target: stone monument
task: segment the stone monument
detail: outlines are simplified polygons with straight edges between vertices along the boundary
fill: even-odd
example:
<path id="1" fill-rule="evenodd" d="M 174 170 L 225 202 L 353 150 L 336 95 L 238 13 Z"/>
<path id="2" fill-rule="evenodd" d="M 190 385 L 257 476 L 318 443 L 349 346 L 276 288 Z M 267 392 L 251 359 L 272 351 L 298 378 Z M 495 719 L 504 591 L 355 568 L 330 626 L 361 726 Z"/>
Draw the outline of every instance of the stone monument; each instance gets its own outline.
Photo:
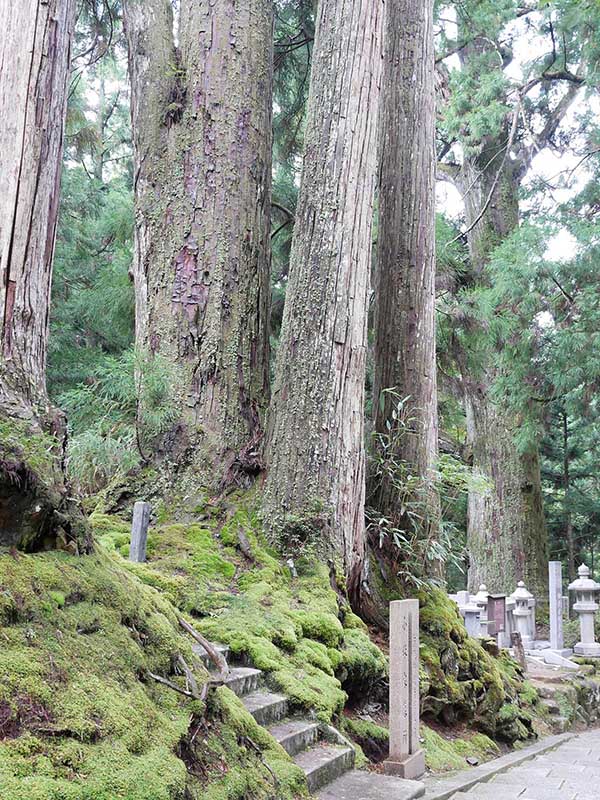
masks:
<path id="1" fill-rule="evenodd" d="M 419 694 L 419 600 L 404 600 L 390 602 L 390 635 L 389 718 L 389 758 L 384 763 L 384 772 L 407 779 L 416 779 L 421 777 L 425 770 L 424 754 L 419 742 L 420 699 Z"/>
<path id="2" fill-rule="evenodd" d="M 572 651 L 564 647 L 563 621 L 562 575 L 562 561 L 549 561 L 549 606 L 550 628 L 550 649 L 559 656 L 565 658 L 572 654 Z"/>

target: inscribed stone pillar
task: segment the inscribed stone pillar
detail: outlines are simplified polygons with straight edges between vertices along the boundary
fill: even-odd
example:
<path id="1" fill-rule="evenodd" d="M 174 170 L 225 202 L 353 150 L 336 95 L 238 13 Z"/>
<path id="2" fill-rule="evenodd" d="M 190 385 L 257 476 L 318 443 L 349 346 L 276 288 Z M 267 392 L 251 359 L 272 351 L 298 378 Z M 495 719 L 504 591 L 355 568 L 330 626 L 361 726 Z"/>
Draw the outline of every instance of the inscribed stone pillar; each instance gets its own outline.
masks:
<path id="1" fill-rule="evenodd" d="M 419 743 L 419 604 L 416 599 L 390 602 L 390 673 L 389 722 L 389 758 L 384 764 L 385 773 L 409 779 L 421 778 L 425 770 L 424 754 Z"/>
<path id="2" fill-rule="evenodd" d="M 550 624 L 550 645 L 552 649 L 562 651 L 564 648 L 563 625 L 562 588 L 562 563 L 559 561 L 549 561 L 549 602 Z"/>
<path id="3" fill-rule="evenodd" d="M 147 534 L 149 525 L 150 507 L 149 503 L 138 501 L 134 505 L 129 558 L 130 561 L 142 563 L 146 561 L 146 550 Z"/>

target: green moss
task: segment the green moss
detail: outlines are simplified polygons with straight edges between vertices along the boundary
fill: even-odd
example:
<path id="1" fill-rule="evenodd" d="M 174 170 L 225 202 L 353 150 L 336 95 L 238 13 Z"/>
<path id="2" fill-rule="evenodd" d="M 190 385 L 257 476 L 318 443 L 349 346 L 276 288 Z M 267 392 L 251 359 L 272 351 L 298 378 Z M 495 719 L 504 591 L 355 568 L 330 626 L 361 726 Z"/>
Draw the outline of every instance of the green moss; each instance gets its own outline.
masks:
<path id="1" fill-rule="evenodd" d="M 254 800 L 271 800 L 274 796 L 273 778 L 276 784 L 276 797 L 280 800 L 290 800 L 308 795 L 303 771 L 297 767 L 279 744 L 251 716 L 238 698 L 227 689 L 223 687 L 217 690 L 216 704 L 218 716 L 222 723 L 217 733 L 208 737 L 203 748 L 203 756 L 207 761 L 210 780 L 208 784 L 198 788 L 190 794 L 190 798 L 206 800 L 245 800 L 251 796 Z"/>
<path id="2" fill-rule="evenodd" d="M 41 481 L 51 483 L 53 478 L 55 463 L 56 440 L 51 436 L 43 432 L 24 421 L 14 418 L 0 420 L 0 461 L 22 461 Z"/>
<path id="3" fill-rule="evenodd" d="M 344 631 L 344 644 L 339 651 L 340 658 L 336 671 L 341 680 L 344 687 L 349 694 L 357 696 L 368 696 L 369 691 L 372 691 L 376 683 L 386 677 L 388 671 L 387 660 L 383 654 L 362 629 L 356 628 Z"/>
<path id="4" fill-rule="evenodd" d="M 420 612 L 421 626 L 421 688 L 424 716 L 450 725 L 469 720 L 483 733 L 510 742 L 533 736 L 533 716 L 531 707 L 537 702 L 537 695 L 525 681 L 519 665 L 503 650 L 498 658 L 486 651 L 485 644 L 468 636 L 455 604 L 442 591 L 433 589 L 422 595 Z"/>
<path id="5" fill-rule="evenodd" d="M 420 731 L 424 749 L 427 768 L 433 772 L 443 772 L 464 769 L 466 764 L 466 758 L 473 757 L 483 762 L 498 755 L 499 749 L 496 743 L 483 734 L 469 734 L 464 738 L 445 738 L 428 726 L 423 724 Z"/>
<path id="6" fill-rule="evenodd" d="M 342 625 L 338 618 L 332 614 L 327 612 L 311 611 L 303 611 L 293 612 L 293 619 L 298 622 L 301 627 L 302 635 L 309 638 L 318 640 L 331 647 L 337 647 L 342 640 L 344 634 Z"/>
<path id="7" fill-rule="evenodd" d="M 144 565 L 131 565 L 99 546 L 96 555 L 80 558 L 57 552 L 25 556 L 0 555 L 0 604 L 2 647 L 0 651 L 0 699 L 5 737 L 0 744 L 0 780 L 2 800 L 114 800 L 180 800 L 184 798 L 246 798 L 291 800 L 305 793 L 304 777 L 277 743 L 250 716 L 239 701 L 224 688 L 212 696 L 207 709 L 149 678 L 149 671 L 184 685 L 173 666 L 180 653 L 194 670 L 200 687 L 208 676 L 177 623 L 178 611 L 161 592 L 141 582 L 134 572 L 145 572 Z M 193 725 L 204 727 L 197 754 L 190 744 Z M 204 767 L 213 745 L 223 758 Z M 313 649 L 322 655 L 326 648 L 315 642 Z M 116 529 L 104 519 L 107 536 Z"/>
<path id="8" fill-rule="evenodd" d="M 174 751 L 188 727 L 189 715 L 181 696 L 144 678 L 148 671 L 169 676 L 175 655 L 181 652 L 191 665 L 194 661 L 189 643 L 178 631 L 174 609 L 157 593 L 141 584 L 99 548 L 96 555 L 79 559 L 60 552 L 18 557 L 0 556 L 0 591 L 12 611 L 4 615 L 0 656 L 0 698 L 12 737 L 0 743 L 0 779 L 3 800 L 50 798 L 109 800 L 119 796 L 139 800 L 177 797 L 186 785 L 186 768 Z M 196 662 L 197 678 L 200 686 L 207 676 L 202 666 Z M 53 614 L 48 618 L 48 604 L 52 606 Z"/>

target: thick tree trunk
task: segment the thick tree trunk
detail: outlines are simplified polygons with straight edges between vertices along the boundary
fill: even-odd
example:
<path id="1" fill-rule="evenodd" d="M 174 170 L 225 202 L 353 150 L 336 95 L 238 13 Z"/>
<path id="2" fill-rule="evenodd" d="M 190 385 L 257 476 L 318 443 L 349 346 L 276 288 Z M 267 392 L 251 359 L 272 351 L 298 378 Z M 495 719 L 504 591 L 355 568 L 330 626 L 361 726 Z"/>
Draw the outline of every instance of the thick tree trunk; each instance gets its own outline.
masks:
<path id="1" fill-rule="evenodd" d="M 260 469 L 260 443 L 268 391 L 269 227 L 271 180 L 272 46 L 273 9 L 270 0 L 181 1 L 179 15 L 179 46 L 175 44 L 170 0 L 125 0 L 124 17 L 129 50 L 135 166 L 136 250 L 133 269 L 136 299 L 136 343 L 141 350 L 168 360 L 174 371 L 178 422 L 157 446 L 157 454 L 179 463 L 193 460 L 203 473 L 223 480 Z"/>
<path id="2" fill-rule="evenodd" d="M 518 580 L 524 580 L 531 592 L 544 592 L 547 587 L 547 534 L 543 509 L 538 449 L 533 444 L 523 453 L 517 447 L 518 417 L 492 398 L 491 390 L 498 376 L 493 350 L 484 347 L 469 355 L 465 351 L 459 358 L 465 395 L 468 439 L 472 450 L 474 474 L 487 480 L 488 488 L 472 488 L 469 493 L 467 541 L 470 561 L 469 586 L 473 591 L 484 582 L 490 591 L 513 591 Z M 508 134 L 505 130 L 505 136 L 485 143 L 478 157 L 465 160 L 461 182 L 466 204 L 466 221 L 469 228 L 476 223 L 468 235 L 473 284 L 486 286 L 488 280 L 486 270 L 491 252 L 518 226 L 519 163 L 508 158 L 500 166 L 492 156 L 503 151 Z M 478 219 L 484 207 L 486 212 Z"/>
<path id="3" fill-rule="evenodd" d="M 46 361 L 49 324 L 49 304 L 58 211 L 63 138 L 70 64 L 70 50 L 75 18 L 76 0 L 24 0 L 18 3 L 2 3 L 0 14 L 0 26 L 3 32 L 0 55 L 0 415 L 0 544 L 33 549 L 71 541 L 73 550 L 83 530 L 67 512 L 68 503 L 63 471 L 65 421 L 49 405 L 46 392 Z"/>
<path id="4" fill-rule="evenodd" d="M 318 6 L 305 144 L 304 166 L 293 239 L 290 272 L 276 371 L 263 517 L 273 539 L 283 548 L 295 548 L 315 539 L 321 551 L 334 554 L 344 568 L 351 590 L 364 556 L 364 388 L 367 335 L 367 314 L 377 142 L 377 110 L 381 65 L 381 30 L 383 6 L 378 0 L 323 0 Z"/>
<path id="5" fill-rule="evenodd" d="M 399 508 L 408 500 L 422 518 L 418 532 L 424 539 L 436 537 L 439 525 L 440 503 L 434 481 L 438 451 L 438 426 L 435 327 L 435 105 L 433 15 L 433 0 L 389 0 L 386 4 L 385 52 L 379 133 L 381 158 L 379 205 L 378 251 L 375 300 L 375 364 L 373 398 L 376 432 L 383 435 L 392 447 L 383 455 L 404 462 L 408 474 L 417 478 L 419 483 L 409 497 L 400 498 L 392 480 L 385 473 L 374 489 L 373 502 L 381 513 L 401 527 L 413 526 Z M 399 397 L 404 400 L 401 425 L 391 417 Z"/>

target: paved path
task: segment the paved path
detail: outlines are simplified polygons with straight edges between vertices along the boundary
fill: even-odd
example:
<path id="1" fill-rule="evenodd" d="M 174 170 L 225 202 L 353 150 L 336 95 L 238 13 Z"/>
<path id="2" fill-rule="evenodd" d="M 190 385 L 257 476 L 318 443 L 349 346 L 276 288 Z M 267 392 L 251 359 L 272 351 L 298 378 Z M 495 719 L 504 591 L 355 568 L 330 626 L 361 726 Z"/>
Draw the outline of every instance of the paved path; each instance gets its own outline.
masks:
<path id="1" fill-rule="evenodd" d="M 478 783 L 470 789 L 445 795 L 453 800 L 600 800 L 600 729 L 577 735 L 561 744 L 555 749 L 538 755 L 532 759 L 498 774 L 487 781 Z M 442 798 L 444 794 L 442 782 L 436 788 L 430 787 L 424 798 Z M 469 773 L 464 773 L 466 780 Z"/>

